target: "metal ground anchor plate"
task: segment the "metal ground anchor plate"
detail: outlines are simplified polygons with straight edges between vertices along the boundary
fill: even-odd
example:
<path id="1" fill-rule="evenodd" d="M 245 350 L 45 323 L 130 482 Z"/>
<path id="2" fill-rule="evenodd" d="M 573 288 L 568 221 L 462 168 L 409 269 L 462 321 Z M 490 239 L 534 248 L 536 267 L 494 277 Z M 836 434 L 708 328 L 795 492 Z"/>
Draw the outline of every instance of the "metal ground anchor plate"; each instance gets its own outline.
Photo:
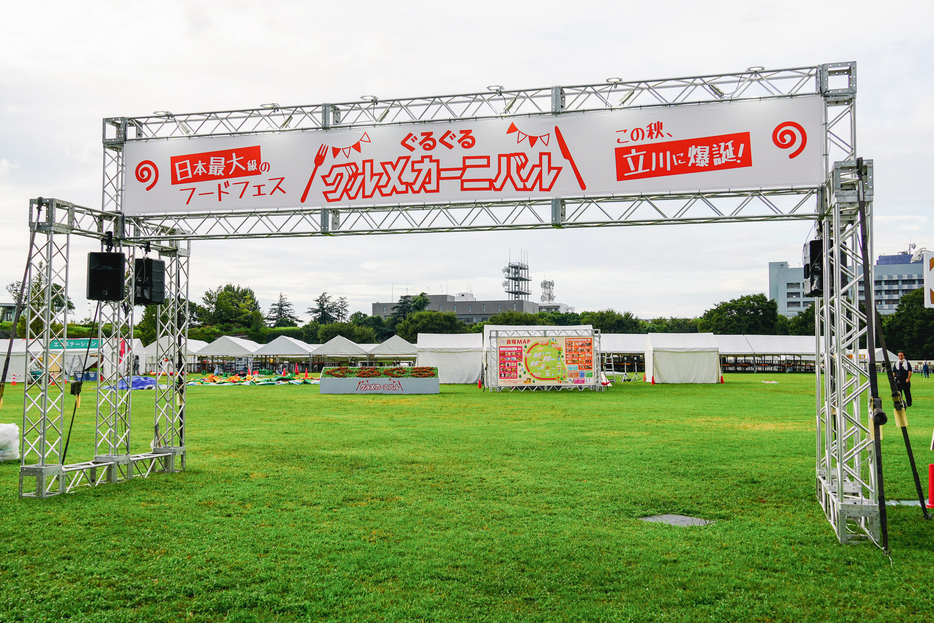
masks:
<path id="1" fill-rule="evenodd" d="M 675 514 L 663 514 L 654 516 L 641 518 L 639 520 L 656 523 L 663 523 L 676 526 L 705 526 L 715 523 L 714 521 L 693 517 Z"/>

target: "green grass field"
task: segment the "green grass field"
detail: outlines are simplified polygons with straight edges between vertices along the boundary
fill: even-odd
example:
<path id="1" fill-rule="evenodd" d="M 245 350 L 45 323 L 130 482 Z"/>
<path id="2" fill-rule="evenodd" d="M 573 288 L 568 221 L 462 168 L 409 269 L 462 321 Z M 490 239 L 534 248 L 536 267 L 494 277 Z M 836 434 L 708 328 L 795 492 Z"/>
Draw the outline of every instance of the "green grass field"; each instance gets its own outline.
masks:
<path id="1" fill-rule="evenodd" d="M 839 545 L 815 498 L 814 379 L 809 375 L 728 375 L 724 386 L 620 384 L 605 392 L 487 393 L 470 386 L 444 386 L 437 396 L 320 396 L 316 386 L 189 387 L 188 472 L 87 489 L 47 500 L 22 500 L 17 497 L 18 463 L 0 464 L 0 621 L 634 621 L 934 621 L 934 522 L 923 522 L 918 507 L 889 507 L 891 560 L 872 545 Z M 916 376 L 909 428 L 925 488 L 934 415 L 934 380 Z M 889 424 L 883 441 L 887 495 L 891 500 L 915 497 L 900 431 Z M 92 458 L 93 394 L 86 394 L 67 462 Z M 151 433 L 152 393 L 134 392 L 134 452 L 146 451 Z M 643 522 L 639 517 L 676 512 L 716 521 L 713 525 L 686 528 Z M 10 387 L 0 421 L 21 422 L 21 403 Z"/>

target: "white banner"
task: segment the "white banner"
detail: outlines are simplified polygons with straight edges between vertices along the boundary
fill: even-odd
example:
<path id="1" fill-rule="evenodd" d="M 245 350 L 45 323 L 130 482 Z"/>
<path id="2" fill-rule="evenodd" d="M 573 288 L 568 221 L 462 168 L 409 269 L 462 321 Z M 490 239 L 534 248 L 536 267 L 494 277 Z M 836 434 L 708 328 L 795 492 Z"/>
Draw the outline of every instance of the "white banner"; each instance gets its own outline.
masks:
<path id="1" fill-rule="evenodd" d="M 405 205 L 660 193 L 815 187 L 823 183 L 824 104 L 820 95 L 795 98 L 458 121 L 216 137 L 127 141 L 124 152 L 126 169 L 124 212 L 130 214 L 249 210 L 257 208 Z"/>

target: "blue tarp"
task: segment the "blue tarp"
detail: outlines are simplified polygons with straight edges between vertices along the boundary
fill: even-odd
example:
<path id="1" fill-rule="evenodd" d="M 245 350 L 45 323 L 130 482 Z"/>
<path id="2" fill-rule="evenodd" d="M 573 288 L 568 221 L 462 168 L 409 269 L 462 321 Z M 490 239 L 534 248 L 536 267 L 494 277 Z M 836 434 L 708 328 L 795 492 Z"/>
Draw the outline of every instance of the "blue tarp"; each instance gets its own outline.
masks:
<path id="1" fill-rule="evenodd" d="M 132 380 L 132 390 L 149 389 L 154 389 L 156 385 L 156 379 L 152 377 L 147 377 L 135 376 Z M 127 390 L 128 388 L 125 380 L 121 379 L 118 383 L 117 390 L 120 391 Z M 106 389 L 112 389 L 112 386 L 111 386 Z"/>

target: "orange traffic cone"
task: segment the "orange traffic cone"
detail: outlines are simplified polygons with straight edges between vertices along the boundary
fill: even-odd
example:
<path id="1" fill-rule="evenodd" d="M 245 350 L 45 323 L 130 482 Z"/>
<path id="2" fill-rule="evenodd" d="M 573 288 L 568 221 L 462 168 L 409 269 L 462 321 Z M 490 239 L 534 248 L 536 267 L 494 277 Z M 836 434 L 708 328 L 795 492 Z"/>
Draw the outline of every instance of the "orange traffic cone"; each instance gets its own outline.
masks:
<path id="1" fill-rule="evenodd" d="M 720 377 L 720 383 L 722 384 L 724 383 L 724 379 L 722 375 Z"/>
<path id="2" fill-rule="evenodd" d="M 651 384 L 654 385 L 655 385 L 655 383 L 654 374 L 653 377 L 651 379 Z"/>

